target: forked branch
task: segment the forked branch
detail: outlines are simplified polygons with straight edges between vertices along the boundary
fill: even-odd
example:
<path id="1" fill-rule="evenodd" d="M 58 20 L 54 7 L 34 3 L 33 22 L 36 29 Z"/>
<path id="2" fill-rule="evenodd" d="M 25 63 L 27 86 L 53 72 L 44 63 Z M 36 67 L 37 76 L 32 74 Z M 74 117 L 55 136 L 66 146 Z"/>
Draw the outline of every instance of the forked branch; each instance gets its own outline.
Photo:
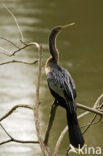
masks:
<path id="1" fill-rule="evenodd" d="M 32 109 L 33 111 L 33 107 L 25 104 L 20 104 L 16 105 L 9 110 L 5 115 L 0 118 L 0 122 L 6 118 L 10 115 L 18 108 L 23 108 Z"/>
<path id="2" fill-rule="evenodd" d="M 9 139 L 6 140 L 2 142 L 0 142 L 0 146 L 1 145 L 11 142 L 22 143 L 27 143 L 25 144 L 29 143 L 34 144 L 38 144 L 39 142 L 38 141 L 28 140 L 27 141 L 23 140 L 19 140 L 12 137 L 7 131 L 1 123 L 0 124 L 0 125 L 5 132 L 9 138 Z"/>

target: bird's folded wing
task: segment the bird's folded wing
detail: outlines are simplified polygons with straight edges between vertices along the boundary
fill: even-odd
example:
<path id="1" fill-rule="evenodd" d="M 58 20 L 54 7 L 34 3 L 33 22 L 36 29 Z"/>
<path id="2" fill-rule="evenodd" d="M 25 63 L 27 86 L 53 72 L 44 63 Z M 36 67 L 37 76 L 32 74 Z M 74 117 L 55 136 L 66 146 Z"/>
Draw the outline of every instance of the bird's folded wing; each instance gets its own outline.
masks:
<path id="1" fill-rule="evenodd" d="M 67 105 L 71 111 L 74 109 L 75 109 L 74 102 L 73 92 L 73 88 L 71 84 L 71 82 L 68 76 L 68 79 L 66 75 L 64 74 L 66 73 L 62 73 L 58 71 L 59 72 L 49 72 L 49 74 L 47 76 L 47 80 L 49 85 L 52 90 L 60 96 L 64 98 L 67 104 Z"/>

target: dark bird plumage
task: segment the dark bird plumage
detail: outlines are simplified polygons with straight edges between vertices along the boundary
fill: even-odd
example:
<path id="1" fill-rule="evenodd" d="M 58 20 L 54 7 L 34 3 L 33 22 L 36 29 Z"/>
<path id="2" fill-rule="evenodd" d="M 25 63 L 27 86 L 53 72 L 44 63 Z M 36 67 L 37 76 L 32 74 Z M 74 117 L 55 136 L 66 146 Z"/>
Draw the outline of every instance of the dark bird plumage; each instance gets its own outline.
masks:
<path id="1" fill-rule="evenodd" d="M 76 111 L 76 101 L 75 103 L 76 94 L 75 85 L 73 80 L 69 72 L 62 67 L 58 65 L 59 55 L 58 51 L 56 47 L 56 36 L 62 29 L 72 25 L 75 23 L 73 23 L 65 26 L 59 26 L 54 28 L 51 32 L 49 38 L 49 47 L 51 55 L 51 56 L 47 61 L 45 67 L 46 74 L 47 78 L 48 85 L 51 93 L 56 100 L 58 101 L 59 105 L 66 109 L 67 119 L 69 130 L 69 135 L 70 143 L 73 147 L 78 148 L 79 145 L 81 149 L 84 145 L 84 140 L 80 130 L 77 118 Z"/>

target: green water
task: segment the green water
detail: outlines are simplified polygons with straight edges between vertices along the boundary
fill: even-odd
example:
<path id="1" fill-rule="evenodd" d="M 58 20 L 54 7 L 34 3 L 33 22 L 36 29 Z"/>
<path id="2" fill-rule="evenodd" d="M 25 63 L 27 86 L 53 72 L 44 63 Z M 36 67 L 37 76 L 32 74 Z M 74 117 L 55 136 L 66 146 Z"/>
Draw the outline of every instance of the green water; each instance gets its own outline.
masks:
<path id="1" fill-rule="evenodd" d="M 75 26 L 65 30 L 59 34 L 57 41 L 57 46 L 59 50 L 60 54 L 60 65 L 61 65 L 70 71 L 71 74 L 75 81 L 77 90 L 77 101 L 85 105 L 92 107 L 97 98 L 103 91 L 103 42 L 103 1 L 101 0 L 97 1 L 97 0 L 52 0 L 53 1 L 47 0 L 7 0 L 3 1 L 1 0 L 0 11 L 0 36 L 5 37 L 18 44 L 20 35 L 19 36 L 18 30 L 12 18 L 4 8 L 3 9 L 2 2 L 3 2 L 12 10 L 15 15 L 17 19 L 24 36 L 25 41 L 28 42 L 35 41 L 43 45 L 43 63 L 41 83 L 40 98 L 41 103 L 40 108 L 40 113 L 42 134 L 44 135 L 47 124 L 49 114 L 50 106 L 53 101 L 53 99 L 49 92 L 46 80 L 44 69 L 44 65 L 46 60 L 49 56 L 48 42 L 48 38 L 50 31 L 54 26 L 59 25 L 63 25 L 72 22 L 76 22 Z M 15 63 L 16 64 L 11 64 L 0 66 L 0 116 L 6 113 L 8 109 L 9 109 L 16 104 L 33 104 L 35 100 L 35 90 L 37 71 L 37 65 L 27 65 Z M 19 139 L 30 140 L 37 139 L 33 120 L 33 115 L 31 111 L 23 109 L 19 109 L 14 113 L 7 119 L 2 122 L 4 126 L 12 136 Z M 39 146 L 30 144 L 23 144 L 9 143 L 4 145 L 0 146 L 0 156 L 42 156 Z M 88 130 L 84 136 L 87 145 L 95 147 L 100 146 L 103 150 L 103 121 L 100 124 L 93 126 Z M 60 133 L 66 125 L 65 111 L 61 108 L 58 108 L 54 124 L 51 132 L 50 143 L 52 150 L 58 138 Z M 22 51 L 24 52 L 16 54 L 16 59 L 31 61 L 38 56 L 36 49 L 29 48 Z M 65 151 L 69 147 L 68 134 L 64 137 L 64 139 L 60 147 L 58 156 L 65 156 Z M 6 41 L 0 40 L 0 46 L 12 51 L 15 50 Z M 80 125 L 88 123 L 91 116 L 87 116 L 80 120 Z M 6 56 L 0 54 L 0 62 L 7 61 L 13 59 Z M 7 139 L 7 137 L 4 132 L 0 129 L 0 141 Z M 80 112 L 78 109 L 78 115 Z"/>

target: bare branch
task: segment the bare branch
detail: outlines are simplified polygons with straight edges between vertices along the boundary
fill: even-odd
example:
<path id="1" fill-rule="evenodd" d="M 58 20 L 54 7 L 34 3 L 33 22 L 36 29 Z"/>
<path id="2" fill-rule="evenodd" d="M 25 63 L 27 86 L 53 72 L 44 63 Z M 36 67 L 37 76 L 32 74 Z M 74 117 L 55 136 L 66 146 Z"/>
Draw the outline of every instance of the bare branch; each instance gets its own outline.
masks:
<path id="1" fill-rule="evenodd" d="M 1 53 L 5 55 L 10 57 L 13 56 L 18 52 L 19 52 L 29 46 L 31 45 L 26 45 L 24 46 L 20 48 L 19 48 L 13 52 L 11 52 L 1 47 L 0 48 L 0 49 L 4 51 L 4 52 L 0 52 Z M 4 53 L 5 51 L 7 53 Z"/>
<path id="2" fill-rule="evenodd" d="M 49 119 L 48 126 L 46 130 L 45 139 L 44 137 L 44 142 L 46 146 L 48 145 L 48 141 L 51 128 L 52 128 L 55 116 L 56 112 L 56 111 L 58 104 L 56 100 L 55 99 L 51 106 L 50 114 Z"/>
<path id="3" fill-rule="evenodd" d="M 12 142 L 21 143 L 25 144 L 23 143 L 27 144 L 31 144 L 29 143 L 34 144 L 39 144 L 39 142 L 37 141 L 31 141 L 33 140 L 29 141 L 30 140 L 27 141 L 15 139 L 13 138 L 14 139 L 9 139 L 2 142 L 0 142 L 0 146 L 1 145 Z"/>
<path id="4" fill-rule="evenodd" d="M 11 142 L 22 143 L 38 143 L 40 142 L 36 141 L 31 140 L 33 141 L 25 140 L 19 140 L 12 137 L 3 126 L 0 122 L 0 125 L 3 129 L 7 135 L 10 139 L 6 141 L 1 142 L 0 145 L 3 144 Z"/>
<path id="5" fill-rule="evenodd" d="M 11 135 L 8 133 L 1 123 L 0 124 L 0 125 L 7 135 L 10 139 L 12 139 Z"/>
<path id="6" fill-rule="evenodd" d="M 7 56 L 13 56 L 18 52 L 19 52 L 24 49 L 32 45 L 27 44 L 29 45 L 26 45 L 22 47 L 17 50 L 16 50 L 12 53 Z"/>
<path id="7" fill-rule="evenodd" d="M 88 125 L 87 126 L 83 131 L 82 134 L 84 134 L 89 128 L 93 123 L 95 120 L 97 115 L 95 114 Z"/>
<path id="8" fill-rule="evenodd" d="M 7 139 L 9 140 L 6 140 L 2 142 L 0 142 L 0 146 L 1 145 L 8 143 L 12 141 L 12 139 Z"/>
<path id="9" fill-rule="evenodd" d="M 35 141 L 31 140 L 33 141 L 26 140 L 28 141 L 24 140 L 21 140 L 13 138 L 7 131 L 1 123 L 0 124 L 0 125 L 10 139 L 4 141 L 0 143 L 0 145 L 2 145 L 10 142 L 23 143 L 34 143 L 32 144 L 36 143 L 40 143 L 37 141 Z M 26 105 L 24 105 L 27 107 L 25 108 L 31 108 L 29 109 L 33 108 L 28 106 Z M 20 108 L 20 105 L 16 105 L 19 106 Z M 21 106 L 25 107 L 22 105 L 21 105 Z"/>
<path id="10" fill-rule="evenodd" d="M 10 52 L 2 47 L 0 47 L 0 48 L 2 51 L 0 51 L 0 53 L 1 53 L 7 56 L 11 56 L 12 55 L 7 53 L 10 53 Z M 3 50 L 4 52 L 2 52 Z M 6 53 L 4 53 L 5 51 Z"/>
<path id="11" fill-rule="evenodd" d="M 103 112 L 96 110 L 98 109 L 88 107 L 84 105 L 77 103 L 77 107 L 84 110 L 88 111 L 92 113 L 97 113 L 95 114 L 103 116 Z"/>
<path id="12" fill-rule="evenodd" d="M 14 52 L 7 56 L 12 56 L 16 54 L 18 52 L 30 46 L 34 46 L 34 44 L 37 48 L 38 50 L 39 48 L 39 44 L 35 42 L 26 43 L 21 40 L 20 41 L 25 45 L 23 47 L 19 48 L 19 49 L 14 51 Z"/>
<path id="13" fill-rule="evenodd" d="M 97 121 L 92 123 L 90 122 L 89 121 L 89 123 L 80 127 L 81 128 L 83 128 L 89 126 L 90 123 L 91 123 L 91 125 L 91 126 L 97 124 L 101 122 L 102 119 L 102 115 L 101 117 L 100 115 L 99 120 L 97 120 Z"/>
<path id="14" fill-rule="evenodd" d="M 17 108 L 22 108 L 20 107 L 24 108 L 33 109 L 33 107 L 25 104 L 26 105 L 22 104 L 17 104 L 19 105 L 16 105 L 7 112 L 4 116 L 0 118 L 0 121 L 4 120 L 6 118 L 14 112 Z"/>
<path id="15" fill-rule="evenodd" d="M 96 124 L 100 122 L 102 118 L 102 116 L 100 116 L 100 119 L 96 122 L 93 121 L 96 119 L 97 115 L 96 113 L 93 118 L 92 118 L 90 122 L 87 126 L 82 133 L 83 134 L 91 127 L 89 126 Z M 101 94 L 97 99 L 93 107 L 94 108 L 98 107 L 96 108 L 98 108 L 99 103 L 102 98 L 103 98 L 103 94 Z M 102 103 L 100 107 L 99 105 L 99 109 L 100 111 L 103 105 Z M 94 122 L 94 123 L 93 124 L 93 122 Z"/>
<path id="16" fill-rule="evenodd" d="M 68 130 L 68 126 L 66 126 L 61 133 L 57 141 L 54 149 L 53 156 L 57 156 L 56 155 L 59 149 L 61 143 L 65 135 Z"/>
<path id="17" fill-rule="evenodd" d="M 16 24 L 20 34 L 21 38 L 21 40 L 24 40 L 22 32 L 19 25 L 15 16 L 9 8 L 4 4 L 3 5 L 4 7 L 9 13 L 13 18 Z"/>
<path id="18" fill-rule="evenodd" d="M 99 105 L 100 100 L 103 98 L 103 92 L 97 99 L 93 107 L 94 108 L 98 107 Z"/>
<path id="19" fill-rule="evenodd" d="M 0 35 L 0 39 L 2 39 L 8 42 L 18 49 L 20 48 L 16 45 L 16 44 L 9 40 L 1 36 Z"/>
<path id="20" fill-rule="evenodd" d="M 36 97 L 35 104 L 34 115 L 36 130 L 37 134 L 40 145 L 42 151 L 45 156 L 49 156 L 49 154 L 48 150 L 45 145 L 42 138 L 40 128 L 39 113 L 39 95 L 40 83 L 41 73 L 41 69 L 42 65 L 41 67 L 42 52 L 42 46 L 39 46 L 38 49 L 39 54 L 38 69 L 38 75 L 36 89 Z"/>
<path id="21" fill-rule="evenodd" d="M 18 49 L 12 52 L 11 52 L 7 50 L 2 47 L 0 47 L 0 49 L 4 51 L 4 52 L 0 52 L 1 53 L 5 55 L 10 57 L 15 55 L 17 53 L 26 48 L 30 46 L 36 46 L 38 50 L 39 48 L 39 44 L 35 42 L 25 43 L 24 41 L 20 40 L 21 42 L 24 46 L 20 48 L 18 46 Z M 9 40 L 5 39 L 6 40 L 9 42 L 11 42 L 13 44 L 15 44 L 10 41 Z M 7 53 L 4 53 L 5 51 Z"/>
<path id="22" fill-rule="evenodd" d="M 95 114 L 93 118 L 91 120 L 87 127 L 86 127 L 82 133 L 83 134 L 88 130 L 91 125 L 93 125 L 93 123 L 94 122 L 97 116 L 97 114 Z M 102 118 L 102 116 L 100 116 L 100 120 L 98 121 L 100 122 Z M 100 110 L 102 108 L 103 104 L 100 106 Z M 98 122 L 95 122 L 94 124 L 97 124 Z"/>
<path id="23" fill-rule="evenodd" d="M 29 62 L 17 60 L 13 60 L 9 61 L 1 63 L 0 64 L 1 65 L 12 63 L 19 63 L 30 64 L 28 65 L 34 64 L 38 62 L 38 60 L 32 61 L 34 62 Z"/>

